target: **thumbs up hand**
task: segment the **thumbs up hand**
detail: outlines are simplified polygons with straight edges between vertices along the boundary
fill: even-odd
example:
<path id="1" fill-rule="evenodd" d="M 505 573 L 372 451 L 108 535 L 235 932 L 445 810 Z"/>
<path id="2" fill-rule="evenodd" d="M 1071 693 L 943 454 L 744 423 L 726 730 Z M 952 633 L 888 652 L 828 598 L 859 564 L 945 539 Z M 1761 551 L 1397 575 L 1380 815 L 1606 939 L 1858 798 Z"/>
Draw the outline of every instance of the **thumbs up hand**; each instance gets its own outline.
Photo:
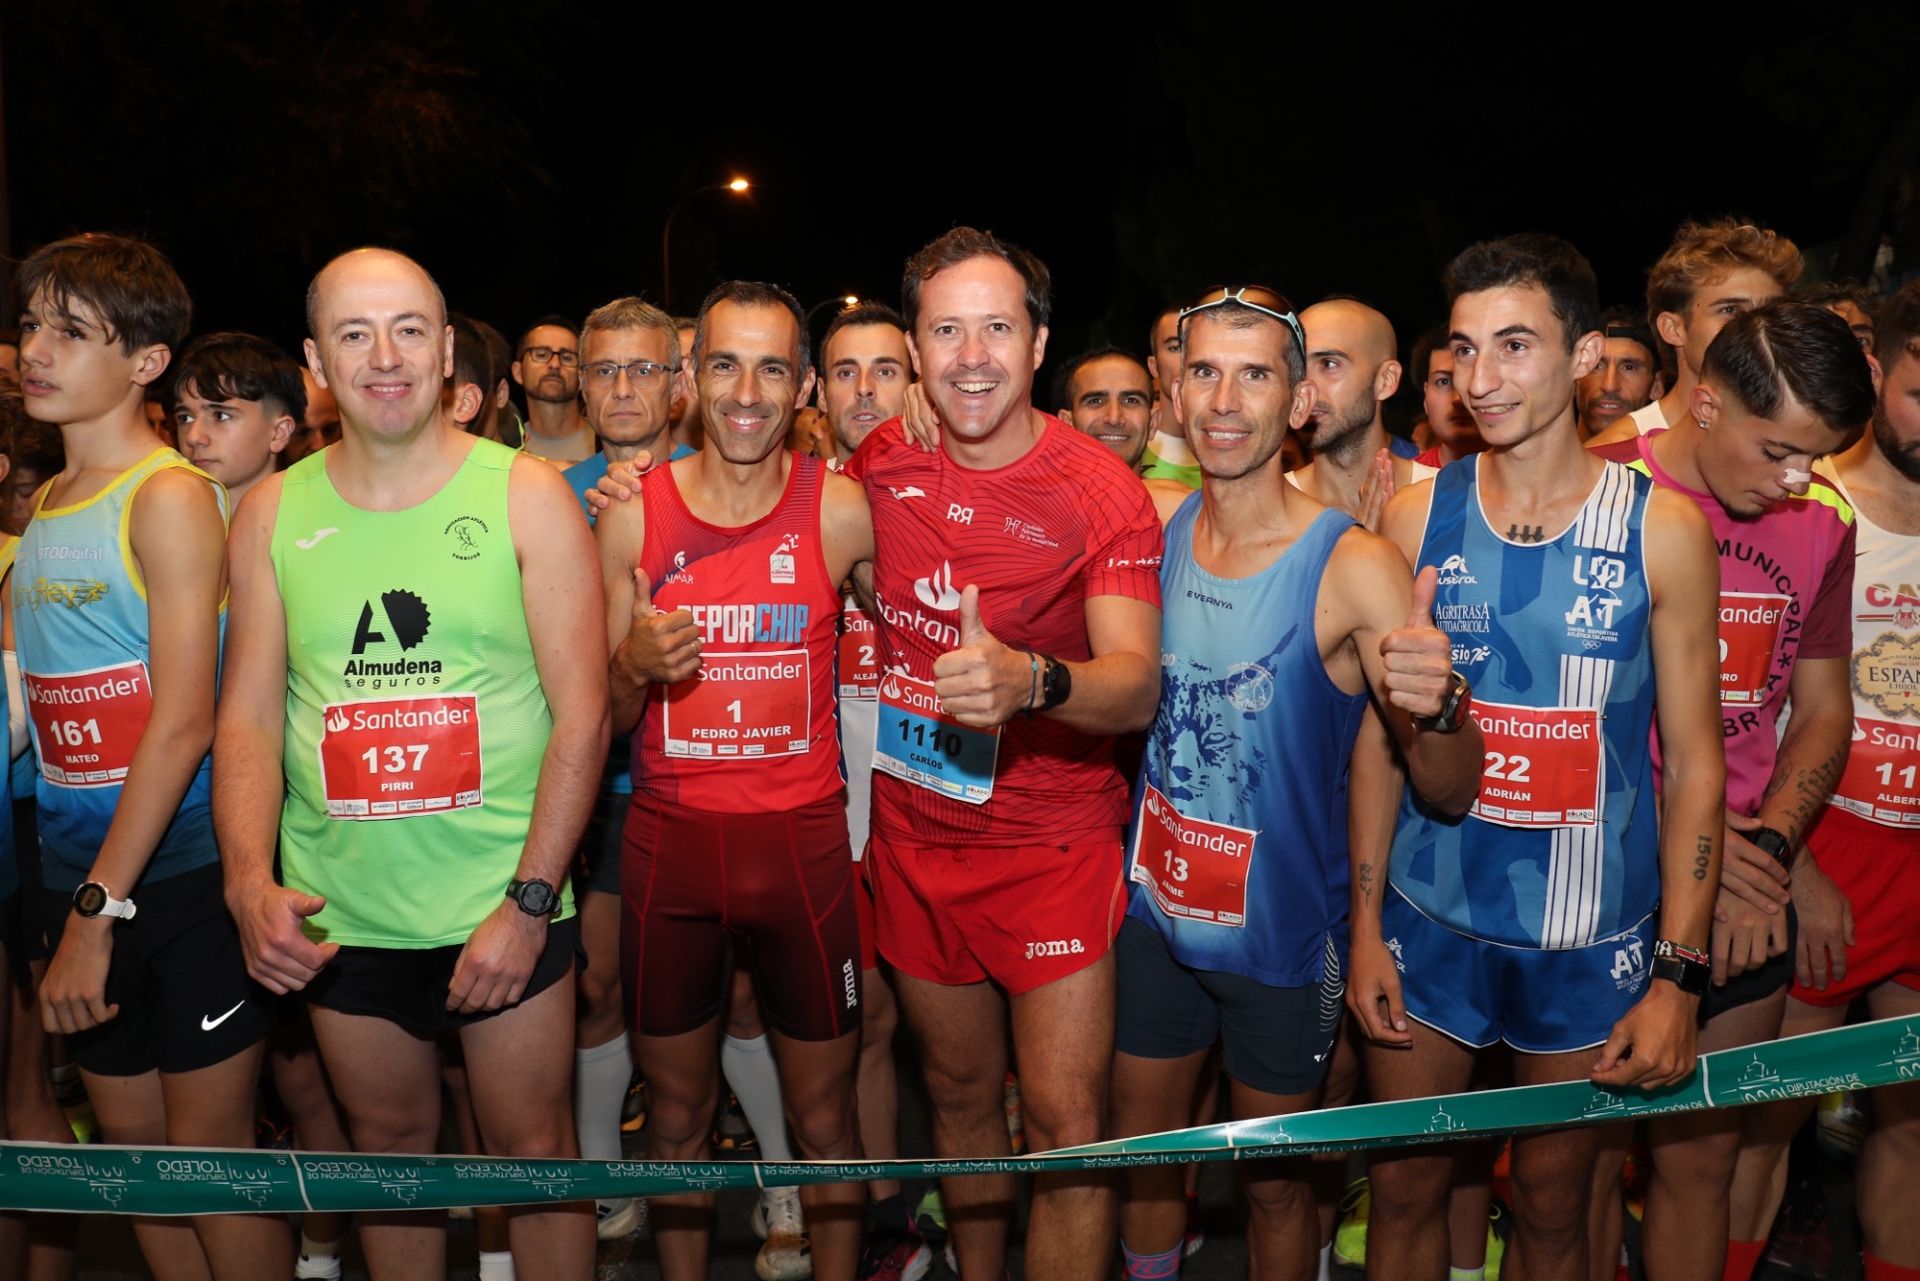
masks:
<path id="1" fill-rule="evenodd" d="M 617 657 L 639 679 L 654 683 L 671 684 L 691 676 L 699 668 L 701 651 L 699 634 L 690 611 L 683 608 L 669 612 L 661 612 L 652 604 L 650 579 L 644 571 L 636 567 L 634 571 L 634 599 L 630 629 L 626 639 L 619 648 Z"/>
<path id="2" fill-rule="evenodd" d="M 936 691 L 949 715 L 967 725 L 988 729 L 1003 724 L 1018 711 L 1031 705 L 1035 689 L 1032 657 L 1025 652 L 1009 649 L 993 636 L 982 620 L 978 587 L 969 584 L 962 593 L 960 604 L 960 646 L 936 659 L 933 668 Z"/>
<path id="3" fill-rule="evenodd" d="M 1384 636 L 1379 647 L 1385 666 L 1384 686 L 1392 703 L 1414 715 L 1431 717 L 1440 714 L 1452 684 L 1451 642 L 1447 635 L 1435 627 L 1432 612 L 1439 570 L 1430 565 L 1422 569 L 1414 580 L 1411 606 L 1405 624 Z"/>

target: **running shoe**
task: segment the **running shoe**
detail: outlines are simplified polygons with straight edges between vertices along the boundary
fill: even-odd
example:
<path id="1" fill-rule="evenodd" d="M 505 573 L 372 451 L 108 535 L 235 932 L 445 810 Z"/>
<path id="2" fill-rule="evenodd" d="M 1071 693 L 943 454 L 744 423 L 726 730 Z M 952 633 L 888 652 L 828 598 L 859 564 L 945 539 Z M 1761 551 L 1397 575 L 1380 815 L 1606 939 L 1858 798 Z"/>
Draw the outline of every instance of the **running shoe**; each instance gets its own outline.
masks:
<path id="1" fill-rule="evenodd" d="M 757 1139 L 735 1095 L 729 1091 L 726 1104 L 710 1136 L 712 1151 L 719 1159 L 732 1159 L 750 1156 L 758 1151 Z"/>
<path id="2" fill-rule="evenodd" d="M 797 1187 L 763 1189 L 758 1199 L 751 1222 L 756 1234 L 764 1238 L 755 1261 L 755 1273 L 764 1281 L 801 1281 L 812 1276 L 813 1269 Z"/>
<path id="3" fill-rule="evenodd" d="M 1186 1198 L 1186 1220 L 1182 1243 L 1182 1260 L 1192 1258 L 1204 1246 L 1206 1239 L 1201 1220 L 1199 1199 L 1197 1193 L 1187 1193 Z"/>
<path id="4" fill-rule="evenodd" d="M 596 1203 L 596 1236 L 599 1241 L 618 1240 L 630 1235 L 644 1225 L 647 1219 L 646 1201 L 641 1198 L 633 1197 L 611 1202 L 603 1201 Z"/>
<path id="5" fill-rule="evenodd" d="M 919 1201 L 914 1214 L 914 1229 L 928 1244 L 938 1247 L 947 1243 L 948 1229 L 937 1183 L 928 1188 Z"/>
<path id="6" fill-rule="evenodd" d="M 1511 1229 L 1511 1213 L 1501 1199 L 1495 1198 L 1490 1203 L 1484 1266 L 1485 1281 L 1498 1281 L 1505 1250 Z"/>
<path id="7" fill-rule="evenodd" d="M 1363 1268 L 1365 1264 L 1368 1219 L 1370 1211 L 1370 1180 L 1364 1175 L 1350 1183 L 1342 1196 L 1338 1207 L 1339 1213 L 1332 1244 L 1332 1261 L 1346 1267 Z"/>
<path id="8" fill-rule="evenodd" d="M 620 1129 L 623 1133 L 636 1134 L 644 1129 L 648 1111 L 648 1095 L 645 1081 L 636 1070 L 631 1079 L 623 1104 Z"/>
<path id="9" fill-rule="evenodd" d="M 337 1254 L 311 1256 L 301 1253 L 297 1258 L 293 1275 L 296 1281 L 342 1281 L 343 1271 L 341 1260 Z"/>
<path id="10" fill-rule="evenodd" d="M 858 1275 L 859 1281 L 919 1281 L 931 1270 L 933 1251 L 915 1230 L 896 1230 L 889 1232 L 870 1232 L 860 1262 Z"/>
<path id="11" fill-rule="evenodd" d="M 1823 1189 L 1817 1179 L 1795 1179 L 1789 1182 L 1765 1257 L 1766 1264 L 1806 1281 L 1825 1281 L 1832 1271 L 1835 1253 L 1828 1227 L 1828 1215 Z"/>

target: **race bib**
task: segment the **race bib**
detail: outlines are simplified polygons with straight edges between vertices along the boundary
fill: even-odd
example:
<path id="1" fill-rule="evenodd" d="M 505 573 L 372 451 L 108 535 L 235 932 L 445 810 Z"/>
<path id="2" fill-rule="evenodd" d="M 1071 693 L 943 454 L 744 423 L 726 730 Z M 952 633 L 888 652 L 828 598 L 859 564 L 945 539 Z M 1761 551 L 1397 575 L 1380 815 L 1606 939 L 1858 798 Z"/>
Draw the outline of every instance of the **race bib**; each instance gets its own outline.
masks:
<path id="1" fill-rule="evenodd" d="M 841 628 L 838 638 L 838 694 L 843 699 L 872 699 L 876 697 L 879 680 L 879 666 L 877 658 L 878 638 L 873 622 L 862 610 L 849 607 L 841 614 Z"/>
<path id="2" fill-rule="evenodd" d="M 1720 598 L 1718 630 L 1720 703 L 1727 705 L 1757 705 L 1764 701 L 1782 621 L 1792 599 L 1784 595 L 1722 591 Z"/>
<path id="3" fill-rule="evenodd" d="M 1898 828 L 1920 828 L 1920 726 L 1856 717 L 1846 767 L 1829 803 L 1875 823 Z"/>
<path id="4" fill-rule="evenodd" d="M 405 697 L 332 703 L 323 708 L 320 759 L 324 795 L 330 819 L 371 820 L 416 817 L 482 805 L 482 759 L 477 696 L 469 693 L 414 698 Z"/>
<path id="5" fill-rule="evenodd" d="M 662 716 L 664 750 L 667 755 L 695 759 L 728 759 L 770 757 L 804 753 L 809 750 L 811 683 L 806 649 L 750 653 L 707 652 L 696 675 L 671 687 L 663 701 Z"/>
<path id="6" fill-rule="evenodd" d="M 152 713 L 151 681 L 145 663 L 135 661 L 85 672 L 50 675 L 22 672 L 22 681 L 43 778 L 58 786 L 80 788 L 123 784 L 134 754 Z"/>
<path id="7" fill-rule="evenodd" d="M 1130 878 L 1149 888 L 1161 910 L 1169 915 L 1234 927 L 1246 925 L 1246 892 L 1257 836 L 1256 831 L 1184 816 L 1158 788 L 1147 783 L 1132 853 Z"/>
<path id="8" fill-rule="evenodd" d="M 1546 828 L 1593 825 L 1598 821 L 1602 751 L 1596 708 L 1537 708 L 1476 702 L 1472 714 L 1483 733 L 1485 753 L 1481 787 L 1471 812 L 1487 821 L 1514 828 Z"/>
<path id="9" fill-rule="evenodd" d="M 956 800 L 972 804 L 983 804 L 992 796 L 1000 729 L 984 730 L 962 724 L 945 713 L 932 683 L 889 671 L 878 681 L 878 714 L 874 768 L 907 782 Z"/>

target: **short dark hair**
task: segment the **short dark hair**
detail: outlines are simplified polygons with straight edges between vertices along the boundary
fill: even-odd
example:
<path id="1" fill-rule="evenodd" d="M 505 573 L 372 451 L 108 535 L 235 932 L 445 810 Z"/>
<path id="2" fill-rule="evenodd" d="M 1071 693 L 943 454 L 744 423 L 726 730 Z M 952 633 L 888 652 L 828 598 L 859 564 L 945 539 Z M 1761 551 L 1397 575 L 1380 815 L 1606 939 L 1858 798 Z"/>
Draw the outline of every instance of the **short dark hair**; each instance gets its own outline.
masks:
<path id="1" fill-rule="evenodd" d="M 502 382 L 509 378 L 509 367 L 513 359 L 513 352 L 503 334 L 489 323 L 469 316 L 468 321 L 484 341 L 488 355 L 489 381 L 485 388 L 486 394 L 491 397 Z"/>
<path id="2" fill-rule="evenodd" d="M 1570 353 L 1580 337 L 1599 328 L 1599 309 L 1596 278 L 1590 263 L 1572 244 L 1558 236 L 1541 233 L 1524 233 L 1477 243 L 1462 251 L 1445 270 L 1444 283 L 1450 305 L 1466 294 L 1502 287 L 1539 287 L 1547 293 L 1553 313 L 1562 325 L 1567 349 Z"/>
<path id="3" fill-rule="evenodd" d="M 1815 282 L 1797 291 L 1794 296 L 1796 300 L 1829 308 L 1843 302 L 1852 303 L 1871 318 L 1878 307 L 1878 300 L 1872 291 L 1857 279 Z"/>
<path id="4" fill-rule="evenodd" d="M 1909 281 L 1881 303 L 1874 313 L 1876 356 L 1888 372 L 1902 357 L 1913 356 L 1920 357 L 1920 277 Z"/>
<path id="5" fill-rule="evenodd" d="M 1021 277 L 1025 286 L 1025 305 L 1035 330 L 1048 326 L 1051 317 L 1050 272 L 1039 258 L 1023 248 L 972 227 L 956 227 L 919 250 L 906 262 L 902 286 L 902 312 L 910 329 L 917 324 L 921 289 L 926 280 L 941 271 L 978 257 L 993 257 L 1009 264 Z"/>
<path id="6" fill-rule="evenodd" d="M 535 320 L 524 328 L 514 348 L 515 359 L 525 350 L 527 341 L 533 331 L 542 327 L 560 327 L 578 339 L 579 335 L 579 326 L 578 322 L 566 316 L 558 314 L 549 314 Z"/>
<path id="7" fill-rule="evenodd" d="M 452 380 L 455 384 L 470 383 L 480 388 L 483 396 L 491 396 L 497 385 L 494 376 L 493 359 L 485 337 L 478 324 L 470 317 L 458 312 L 447 315 L 447 321 L 454 333 L 454 360 Z"/>
<path id="8" fill-rule="evenodd" d="M 834 316 L 821 340 L 820 349 L 823 360 L 827 346 L 842 329 L 877 325 L 888 325 L 900 330 L 904 335 L 908 330 L 908 325 L 902 316 L 892 308 L 878 302 L 864 301 L 839 312 Z"/>
<path id="9" fill-rule="evenodd" d="M 1829 426 L 1850 433 L 1866 425 L 1873 411 L 1875 394 L 1870 364 L 1846 322 L 1825 307 L 1794 300 L 1777 300 L 1736 317 L 1714 338 L 1702 361 L 1701 378 L 1730 395 L 1750 413 L 1772 420 L 1789 394 Z"/>
<path id="10" fill-rule="evenodd" d="M 1605 308 L 1600 317 L 1600 327 L 1604 337 L 1633 341 L 1643 346 L 1657 362 L 1662 344 L 1657 341 L 1644 313 L 1636 308 L 1621 303 Z"/>
<path id="11" fill-rule="evenodd" d="M 1416 389 L 1424 388 L 1429 376 L 1431 356 L 1434 350 L 1446 348 L 1450 331 L 1448 324 L 1442 323 L 1424 332 L 1416 339 L 1410 352 L 1409 367 L 1413 385 Z"/>
<path id="12" fill-rule="evenodd" d="M 218 332 L 197 338 L 184 352 L 175 368 L 172 401 L 191 388 L 203 398 L 220 401 L 235 400 L 257 401 L 291 417 L 297 422 L 303 421 L 308 403 L 300 366 L 278 346 L 258 336 L 237 332 Z"/>
<path id="13" fill-rule="evenodd" d="M 1072 408 L 1070 401 L 1072 379 L 1079 370 L 1096 361 L 1115 357 L 1124 359 L 1138 366 L 1147 377 L 1151 386 L 1151 375 L 1140 357 L 1120 347 L 1109 344 L 1079 354 L 1062 366 L 1055 375 L 1051 388 L 1054 400 L 1053 409 Z"/>
<path id="14" fill-rule="evenodd" d="M 191 324 L 191 298 L 172 264 L 160 250 L 145 241 L 109 233 L 87 233 L 62 239 L 39 248 L 21 264 L 17 279 L 19 296 L 27 300 L 44 291 L 49 305 L 69 314 L 76 298 L 92 310 L 125 355 L 152 344 L 177 349 L 185 339 Z"/>
<path id="15" fill-rule="evenodd" d="M 692 352 L 692 362 L 697 370 L 705 341 L 708 316 L 714 307 L 724 302 L 743 307 L 766 307 L 785 308 L 793 317 L 796 325 L 797 373 L 804 373 L 812 368 L 810 339 L 804 309 L 794 295 L 777 285 L 761 282 L 734 280 L 717 285 L 703 301 L 698 314 Z"/>

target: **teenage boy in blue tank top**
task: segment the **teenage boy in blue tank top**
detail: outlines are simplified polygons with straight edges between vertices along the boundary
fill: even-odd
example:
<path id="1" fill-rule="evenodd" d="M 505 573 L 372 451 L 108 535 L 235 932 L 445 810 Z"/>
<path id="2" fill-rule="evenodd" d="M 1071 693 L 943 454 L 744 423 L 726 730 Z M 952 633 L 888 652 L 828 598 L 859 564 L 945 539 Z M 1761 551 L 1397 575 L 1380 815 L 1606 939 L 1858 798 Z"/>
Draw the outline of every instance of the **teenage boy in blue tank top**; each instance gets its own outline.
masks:
<path id="1" fill-rule="evenodd" d="M 1284 481 L 1281 443 L 1313 410 L 1303 340 L 1292 307 L 1270 289 L 1214 290 L 1181 314 L 1185 362 L 1171 399 L 1203 474 L 1202 491 L 1184 502 L 1167 527 L 1159 710 L 1146 747 L 1129 855 L 1130 907 L 1118 941 L 1118 1018 L 1112 1094 L 1116 1134 L 1139 1134 L 1185 1126 L 1201 1070 L 1216 1037 L 1222 1040 L 1235 1118 L 1288 1114 L 1318 1106 L 1343 1003 L 1349 891 L 1348 764 L 1363 723 L 1395 746 L 1420 796 L 1443 813 L 1460 815 L 1473 800 L 1482 765 L 1481 735 L 1467 714 L 1471 694 L 1453 678 L 1449 639 L 1431 621 L 1436 572 L 1426 569 L 1416 584 L 1397 548 Z M 1315 1205 L 1304 1162 L 1264 1162 L 1246 1181 L 1250 1206 L 1249 1249 L 1258 1275 L 1311 1276 L 1319 1240 Z M 1128 1278 L 1177 1275 L 1185 1217 L 1180 1166 L 1135 1169 L 1121 1227 Z M 1352 840 L 1369 867 L 1381 865 L 1391 833 L 1391 807 L 1351 817 Z"/>
<path id="2" fill-rule="evenodd" d="M 224 905 L 221 869 L 210 812 L 210 762 L 224 607 L 226 523 L 220 486 L 154 435 L 141 406 L 186 336 L 192 306 L 178 275 L 157 248 L 129 238 L 91 233 L 45 245 L 20 268 L 22 387 L 30 417 L 60 427 L 67 464 L 37 494 L 11 579 L 14 630 L 40 771 L 37 788 L 43 890 L 40 921 L 54 950 L 39 992 L 44 1027 L 66 1035 L 108 1144 L 253 1147 L 253 1103 L 266 1024 L 264 995 L 246 974 L 239 938 Z M 206 1215 L 188 1221 L 135 1218 L 134 1232 L 155 1275 L 235 1278 L 292 1273 L 293 1241 L 282 1216 Z"/>
<path id="3" fill-rule="evenodd" d="M 1526 235 L 1470 246 L 1447 271 L 1455 382 L 1489 447 L 1394 497 L 1381 526 L 1414 564 L 1439 567 L 1434 619 L 1452 636 L 1454 666 L 1472 682 L 1485 751 L 1479 794 L 1466 816 L 1438 813 L 1390 778 L 1390 759 L 1363 744 L 1353 770 L 1356 815 L 1401 806 L 1386 882 L 1356 854 L 1349 1003 L 1366 1033 L 1368 1088 L 1380 1100 L 1464 1091 L 1480 1048 L 1508 1043 L 1516 1085 L 1583 1079 L 1614 1087 L 1656 1088 L 1685 1079 L 1695 1066 L 1695 1011 L 1708 980 L 1705 951 L 1718 881 L 1725 774 L 1716 691 L 1718 562 L 1711 532 L 1697 506 L 1583 450 L 1573 408 L 1574 385 L 1603 355 L 1593 271 L 1574 247 L 1553 236 Z M 1587 1276 L 1586 1211 L 1595 1132 L 1581 1129 L 1515 1137 L 1513 1148 L 1514 1231 L 1506 1262 L 1531 1278 Z M 1446 1204 L 1453 1157 L 1442 1147 L 1375 1152 L 1368 1267 L 1376 1277 L 1439 1277 L 1448 1274 Z M 1663 747 L 1664 823 L 1657 814 L 1646 742 L 1656 709 Z"/>

